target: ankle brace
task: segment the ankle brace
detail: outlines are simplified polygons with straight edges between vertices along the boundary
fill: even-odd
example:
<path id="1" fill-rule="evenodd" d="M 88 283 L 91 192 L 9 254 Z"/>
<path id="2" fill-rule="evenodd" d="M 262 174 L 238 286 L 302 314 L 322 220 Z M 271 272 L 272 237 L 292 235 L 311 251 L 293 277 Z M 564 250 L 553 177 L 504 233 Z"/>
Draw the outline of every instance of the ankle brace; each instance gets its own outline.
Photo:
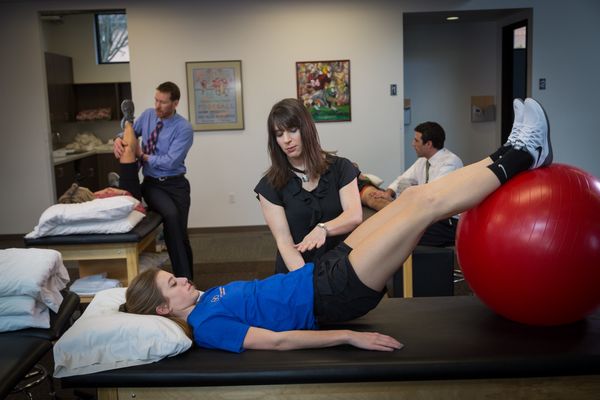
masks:
<path id="1" fill-rule="evenodd" d="M 514 176 L 519 173 L 529 169 L 533 162 L 533 157 L 526 151 L 513 149 L 512 147 L 508 147 L 504 154 L 499 155 L 492 165 L 487 166 L 497 177 L 501 184 L 505 183 Z M 500 149 L 492 155 L 498 155 L 501 149 Z"/>

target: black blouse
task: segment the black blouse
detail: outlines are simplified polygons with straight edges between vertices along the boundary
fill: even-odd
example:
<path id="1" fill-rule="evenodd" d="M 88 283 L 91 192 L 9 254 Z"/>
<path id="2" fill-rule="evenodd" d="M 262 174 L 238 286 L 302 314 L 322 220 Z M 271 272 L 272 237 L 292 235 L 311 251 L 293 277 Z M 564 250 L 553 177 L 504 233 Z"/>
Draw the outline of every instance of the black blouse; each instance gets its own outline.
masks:
<path id="1" fill-rule="evenodd" d="M 320 222 L 326 222 L 339 216 L 343 211 L 339 194 L 339 190 L 358 176 L 360 172 L 349 160 L 341 157 L 333 156 L 334 161 L 321 176 L 317 187 L 310 192 L 302 188 L 302 180 L 290 171 L 290 178 L 286 186 L 279 190 L 270 185 L 266 177 L 262 178 L 254 190 L 272 203 L 283 207 L 294 243 L 298 243 Z M 335 247 L 349 235 L 347 234 L 334 236 L 328 236 L 323 247 L 302 253 L 303 258 L 306 263 L 315 262 L 326 252 Z M 276 261 L 276 272 L 289 272 L 278 250 Z"/>

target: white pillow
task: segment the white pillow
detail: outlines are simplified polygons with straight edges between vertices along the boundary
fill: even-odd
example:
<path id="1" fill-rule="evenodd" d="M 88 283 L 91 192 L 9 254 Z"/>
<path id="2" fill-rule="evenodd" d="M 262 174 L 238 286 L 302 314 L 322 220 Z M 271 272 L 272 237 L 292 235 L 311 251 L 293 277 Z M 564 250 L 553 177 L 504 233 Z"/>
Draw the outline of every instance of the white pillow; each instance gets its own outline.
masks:
<path id="1" fill-rule="evenodd" d="M 383 183 L 383 179 L 375 175 L 366 173 L 363 173 L 363 175 L 369 179 L 372 184 L 378 187 Z"/>
<path id="2" fill-rule="evenodd" d="M 14 331 L 29 328 L 50 328 L 50 319 L 48 307 L 42 303 L 36 302 L 33 312 L 27 315 L 18 315 L 0 316 L 0 332 Z"/>
<path id="3" fill-rule="evenodd" d="M 11 296 L 2 296 L 0 299 L 0 316 L 33 315 L 36 308 L 36 300 L 34 297 L 27 295 L 13 295 Z"/>
<path id="4" fill-rule="evenodd" d="M 165 357 L 180 354 L 191 347 L 192 342 L 175 322 L 160 316 L 138 315 L 119 312 L 118 308 L 125 300 L 125 288 L 115 288 L 102 291 L 96 295 L 83 314 L 63 335 L 54 346 L 55 377 L 59 378 L 68 376 L 86 374 L 113 369 L 156 362 Z"/>
<path id="5" fill-rule="evenodd" d="M 0 250 L 0 296 L 7 296 L 28 295 L 43 303 L 53 311 L 57 313 L 63 300 L 63 295 L 59 292 L 66 287 L 70 279 L 68 272 L 63 263 L 61 254 L 57 250 L 28 248 L 30 249 L 12 248 L 10 249 Z"/>
<path id="6" fill-rule="evenodd" d="M 132 229 L 143 219 L 145 215 L 137 210 L 132 210 L 126 216 L 111 220 L 89 220 L 75 221 L 65 224 L 52 226 L 46 225 L 43 230 L 39 229 L 39 225 L 35 227 L 33 231 L 26 235 L 26 238 L 34 239 L 45 236 L 67 235 L 80 234 L 102 234 L 123 233 L 128 232 Z M 128 197 L 126 196 L 118 196 L 121 197 Z"/>
<path id="7" fill-rule="evenodd" d="M 88 221 L 96 222 L 101 221 L 111 221 L 127 217 L 135 207 L 139 204 L 138 200 L 130 196 L 114 196 L 114 197 L 95 199 L 88 202 L 73 204 L 56 204 L 46 209 L 40 217 L 38 224 L 31 233 L 26 236 L 26 238 L 36 238 L 42 236 L 48 236 L 50 231 L 57 226 L 66 225 Z"/>

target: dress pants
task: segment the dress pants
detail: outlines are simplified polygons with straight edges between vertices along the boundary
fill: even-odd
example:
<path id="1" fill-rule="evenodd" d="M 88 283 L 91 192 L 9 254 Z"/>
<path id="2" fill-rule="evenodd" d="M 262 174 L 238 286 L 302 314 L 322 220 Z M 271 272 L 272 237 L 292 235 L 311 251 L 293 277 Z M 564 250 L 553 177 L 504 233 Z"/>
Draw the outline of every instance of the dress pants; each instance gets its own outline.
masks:
<path id="1" fill-rule="evenodd" d="M 187 230 L 189 210 L 191 202 L 189 181 L 181 175 L 162 180 L 150 177 L 145 177 L 142 184 L 142 195 L 149 207 L 161 215 L 163 219 L 164 236 L 174 275 L 178 277 L 186 277 L 193 281 L 193 256 Z"/>
<path id="2" fill-rule="evenodd" d="M 425 231 L 418 244 L 424 246 L 443 247 L 454 246 L 455 244 L 456 231 L 458 223 L 458 219 L 454 218 L 449 218 L 447 219 L 441 220 L 429 226 Z"/>

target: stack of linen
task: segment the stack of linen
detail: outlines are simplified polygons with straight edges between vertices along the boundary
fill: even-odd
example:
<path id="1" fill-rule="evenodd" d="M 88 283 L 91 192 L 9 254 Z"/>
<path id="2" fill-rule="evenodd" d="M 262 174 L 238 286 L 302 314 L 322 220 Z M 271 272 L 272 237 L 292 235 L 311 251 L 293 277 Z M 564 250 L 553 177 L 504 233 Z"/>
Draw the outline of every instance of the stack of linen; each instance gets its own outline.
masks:
<path id="1" fill-rule="evenodd" d="M 49 309 L 57 313 L 63 300 L 63 295 L 59 292 L 66 287 L 69 281 L 69 275 L 62 261 L 61 254 L 55 250 L 37 249 L 8 249 L 0 251 L 0 332 L 10 331 L 28 328 L 50 328 L 50 322 Z"/>
<path id="2" fill-rule="evenodd" d="M 107 278 L 107 272 L 88 276 L 76 280 L 69 289 L 80 296 L 92 296 L 103 290 L 114 288 L 121 287 L 120 281 L 116 279 L 111 279 Z"/>

